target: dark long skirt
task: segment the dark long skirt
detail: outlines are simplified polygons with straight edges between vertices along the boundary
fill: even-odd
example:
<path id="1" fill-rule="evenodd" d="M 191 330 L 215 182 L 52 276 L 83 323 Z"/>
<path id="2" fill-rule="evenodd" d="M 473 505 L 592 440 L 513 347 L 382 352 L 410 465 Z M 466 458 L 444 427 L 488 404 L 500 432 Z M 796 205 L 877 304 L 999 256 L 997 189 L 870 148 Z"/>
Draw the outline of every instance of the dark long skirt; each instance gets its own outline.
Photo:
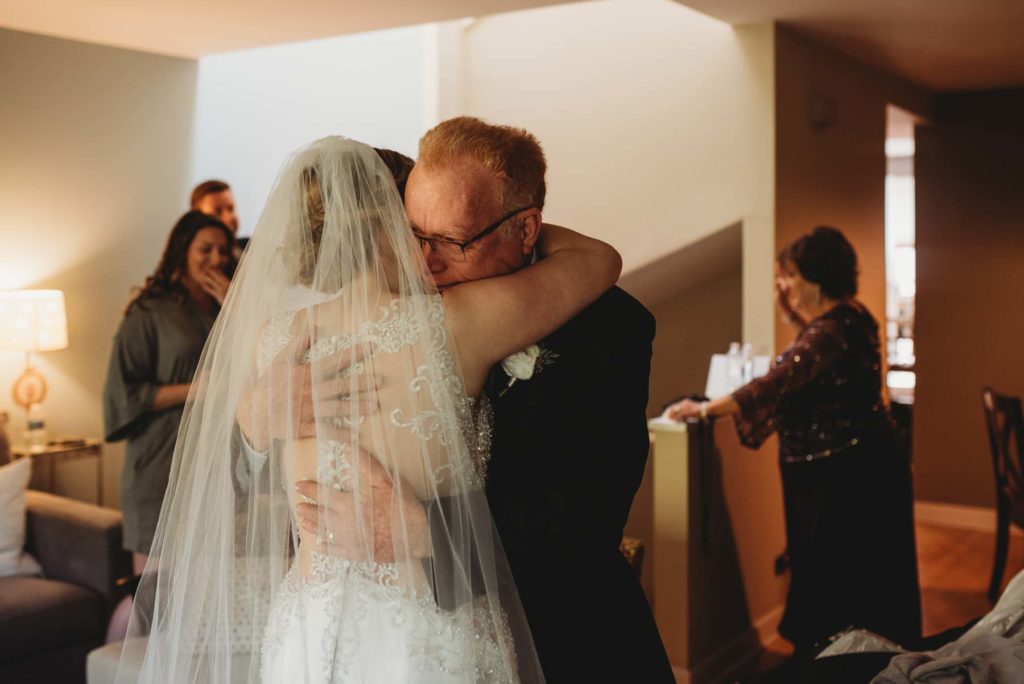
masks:
<path id="1" fill-rule="evenodd" d="M 781 463 L 791 580 L 785 611 L 779 631 L 799 648 L 808 648 L 850 626 L 868 629 L 900 643 L 911 643 L 921 637 L 920 601 L 913 517 L 912 477 L 909 459 L 890 434 L 872 438 L 831 457 L 809 462 Z"/>

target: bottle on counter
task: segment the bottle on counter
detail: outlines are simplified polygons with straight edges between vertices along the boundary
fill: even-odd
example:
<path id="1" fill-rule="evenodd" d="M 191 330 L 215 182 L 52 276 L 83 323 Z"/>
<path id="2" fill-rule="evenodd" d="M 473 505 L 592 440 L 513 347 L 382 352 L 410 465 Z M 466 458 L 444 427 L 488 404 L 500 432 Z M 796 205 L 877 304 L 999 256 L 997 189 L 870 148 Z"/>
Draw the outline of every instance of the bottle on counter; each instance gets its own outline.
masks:
<path id="1" fill-rule="evenodd" d="M 47 444 L 47 436 L 41 404 L 34 403 L 29 406 L 27 422 L 27 429 L 25 433 L 25 441 L 28 448 L 32 451 L 43 451 Z"/>
<path id="2" fill-rule="evenodd" d="M 8 415 L 6 412 L 0 412 L 0 466 L 7 464 L 11 461 L 10 448 L 10 441 L 7 433 Z"/>
<path id="3" fill-rule="evenodd" d="M 742 345 L 741 356 L 741 370 L 742 384 L 748 384 L 753 378 L 753 361 L 752 344 L 748 342 Z"/>
<path id="4" fill-rule="evenodd" d="M 731 342 L 727 356 L 727 380 L 730 393 L 743 385 L 742 364 L 743 364 L 741 346 L 739 342 Z"/>

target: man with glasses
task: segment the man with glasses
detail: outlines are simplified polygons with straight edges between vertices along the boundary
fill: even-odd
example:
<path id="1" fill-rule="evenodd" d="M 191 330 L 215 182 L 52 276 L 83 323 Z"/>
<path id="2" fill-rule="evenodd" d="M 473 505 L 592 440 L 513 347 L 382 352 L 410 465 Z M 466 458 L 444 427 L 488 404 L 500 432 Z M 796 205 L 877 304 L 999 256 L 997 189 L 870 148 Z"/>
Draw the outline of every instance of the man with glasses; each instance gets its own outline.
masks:
<path id="1" fill-rule="evenodd" d="M 523 154 L 530 151 L 526 142 L 512 138 L 505 140 L 503 152 L 510 157 L 524 156 L 520 178 L 501 180 L 500 158 L 484 161 L 461 152 L 460 140 L 433 142 L 464 119 L 454 119 L 439 126 L 426 134 L 421 142 L 421 158 L 410 175 L 406 190 L 406 206 L 413 232 L 419 241 L 431 274 L 440 291 L 462 282 L 504 275 L 523 267 L 530 262 L 538 235 L 545 196 L 544 175 L 545 163 L 538 145 L 532 159 Z"/>
<path id="2" fill-rule="evenodd" d="M 467 240 L 460 240 L 449 237 L 442 236 L 429 237 L 414 229 L 413 233 L 419 242 L 421 249 L 425 249 L 429 253 L 439 253 L 441 263 L 448 262 L 464 263 L 467 259 L 467 248 L 493 233 L 500 228 L 508 221 L 517 215 L 534 207 L 530 206 L 524 206 L 503 215 L 497 220 L 481 230 Z"/>
<path id="3" fill-rule="evenodd" d="M 513 383 L 499 366 L 492 373 L 489 392 L 496 418 L 486 490 L 548 682 L 605 681 L 673 682 L 671 669 L 644 594 L 619 549 L 624 524 L 644 470 L 649 447 L 646 410 L 654 318 L 641 304 L 616 287 L 540 344 L 550 362 L 528 380 Z M 545 160 L 537 140 L 525 131 L 462 117 L 441 123 L 422 137 L 419 158 L 406 187 L 406 210 L 431 274 L 440 290 L 462 282 L 504 275 L 532 263 L 545 200 Z"/>
<path id="4" fill-rule="evenodd" d="M 615 287 L 553 334 L 538 342 L 547 363 L 528 380 L 514 381 L 498 366 L 492 372 L 487 391 L 494 410 L 493 440 L 486 485 L 492 514 L 505 549 L 547 682 L 675 682 L 649 607 L 639 583 L 619 549 L 625 522 L 644 471 L 649 447 L 646 410 L 654 318 L 639 302 Z M 437 287 L 442 291 L 459 283 L 506 275 L 532 263 L 544 208 L 546 162 L 537 140 L 526 131 L 462 117 L 440 123 L 421 138 L 420 155 L 404 190 L 410 224 Z M 334 492 L 326 505 L 332 516 L 345 509 L 349 492 Z M 390 539 L 376 539 L 373 546 L 386 554 L 394 547 Z M 308 523 L 316 530 L 316 512 L 310 509 Z M 436 525 L 444 516 L 429 512 Z M 305 494 L 316 496 L 315 485 Z"/>

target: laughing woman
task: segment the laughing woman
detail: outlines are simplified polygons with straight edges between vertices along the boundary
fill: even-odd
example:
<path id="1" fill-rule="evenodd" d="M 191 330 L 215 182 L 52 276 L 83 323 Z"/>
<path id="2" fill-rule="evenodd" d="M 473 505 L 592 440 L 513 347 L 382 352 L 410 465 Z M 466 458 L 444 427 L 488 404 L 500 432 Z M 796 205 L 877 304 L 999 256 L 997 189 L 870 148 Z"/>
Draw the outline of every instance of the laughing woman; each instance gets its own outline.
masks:
<path id="1" fill-rule="evenodd" d="M 121 483 L 121 505 L 124 515 L 124 547 L 133 552 L 136 572 L 141 572 L 149 552 L 169 476 L 179 422 L 204 345 L 224 298 L 224 272 L 229 268 L 233 245 L 233 232 L 220 220 L 194 210 L 184 215 L 173 228 L 157 269 L 128 305 L 113 343 L 104 393 L 104 413 L 106 441 L 128 440 Z"/>

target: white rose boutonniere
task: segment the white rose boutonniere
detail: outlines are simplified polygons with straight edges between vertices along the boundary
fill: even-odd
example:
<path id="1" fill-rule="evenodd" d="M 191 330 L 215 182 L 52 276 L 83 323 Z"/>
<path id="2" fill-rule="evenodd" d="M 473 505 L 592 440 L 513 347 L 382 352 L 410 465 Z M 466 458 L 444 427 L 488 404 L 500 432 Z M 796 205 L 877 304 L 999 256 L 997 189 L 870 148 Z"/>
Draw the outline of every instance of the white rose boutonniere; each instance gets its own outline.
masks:
<path id="1" fill-rule="evenodd" d="M 506 357 L 501 364 L 503 371 L 510 377 L 507 385 L 497 396 L 503 396 L 518 380 L 530 380 L 535 373 L 539 372 L 558 358 L 558 354 L 539 345 L 534 344 L 521 351 Z"/>

